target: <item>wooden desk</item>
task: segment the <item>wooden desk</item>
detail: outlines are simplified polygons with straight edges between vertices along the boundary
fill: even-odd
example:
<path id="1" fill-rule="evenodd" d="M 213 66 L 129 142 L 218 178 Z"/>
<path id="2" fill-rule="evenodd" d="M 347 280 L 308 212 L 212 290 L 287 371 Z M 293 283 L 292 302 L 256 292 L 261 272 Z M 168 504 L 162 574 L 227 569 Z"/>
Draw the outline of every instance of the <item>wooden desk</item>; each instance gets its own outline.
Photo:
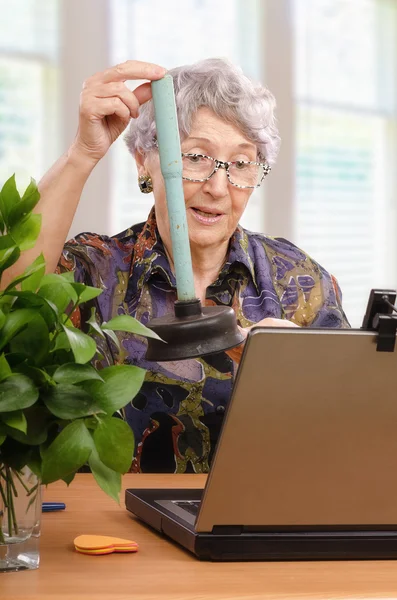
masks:
<path id="1" fill-rule="evenodd" d="M 41 567 L 36 571 L 0 574 L 0 600 L 111 600 L 200 600 L 214 599 L 233 600 L 304 598 L 333 600 L 343 598 L 374 598 L 397 597 L 397 563 L 392 561 L 370 562 L 209 563 L 199 561 L 176 545 L 171 543 L 136 520 L 125 511 L 123 500 L 121 508 L 97 487 L 91 475 L 80 474 L 67 490 L 64 484 L 53 484 L 46 490 L 45 500 L 64 501 L 68 508 L 63 512 L 43 514 L 41 545 Z M 80 555 L 73 550 L 73 538 L 82 533 L 113 535 L 134 539 L 141 545 L 138 554 L 94 556 Z M 201 487 L 206 477 L 197 475 L 127 475 L 124 479 L 124 487 Z"/>

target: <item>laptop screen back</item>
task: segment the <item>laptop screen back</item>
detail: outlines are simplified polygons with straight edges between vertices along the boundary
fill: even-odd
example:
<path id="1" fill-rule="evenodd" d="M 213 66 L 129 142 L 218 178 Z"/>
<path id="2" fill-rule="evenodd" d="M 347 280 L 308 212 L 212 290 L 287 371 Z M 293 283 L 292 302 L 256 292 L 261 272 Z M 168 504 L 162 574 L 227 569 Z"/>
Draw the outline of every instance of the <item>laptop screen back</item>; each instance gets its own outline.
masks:
<path id="1" fill-rule="evenodd" d="M 324 526 L 366 527 L 386 525 L 397 529 L 397 353 L 376 352 L 377 334 L 358 330 L 327 330 L 255 328 L 248 338 L 196 524 L 196 531 L 211 531 L 214 525 L 268 526 L 272 528 L 303 526 L 319 527 Z"/>

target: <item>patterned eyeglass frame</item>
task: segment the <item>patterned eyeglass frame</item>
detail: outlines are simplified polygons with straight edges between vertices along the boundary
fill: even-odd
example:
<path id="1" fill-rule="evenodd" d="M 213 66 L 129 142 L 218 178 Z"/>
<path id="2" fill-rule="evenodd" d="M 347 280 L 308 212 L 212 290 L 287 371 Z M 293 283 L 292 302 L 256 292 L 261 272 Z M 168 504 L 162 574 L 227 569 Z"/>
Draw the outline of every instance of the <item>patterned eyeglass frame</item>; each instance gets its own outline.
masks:
<path id="1" fill-rule="evenodd" d="M 254 161 L 222 161 L 214 158 L 207 155 L 192 153 L 182 153 L 182 157 L 191 157 L 206 158 L 212 160 L 215 164 L 214 170 L 212 172 L 209 176 L 203 179 L 194 179 L 187 177 L 183 176 L 182 178 L 185 180 L 195 182 L 204 182 L 209 180 L 220 168 L 224 168 L 226 172 L 229 183 L 235 187 L 242 189 L 254 189 L 260 187 L 264 179 L 269 173 L 271 169 L 270 165 L 266 162 L 263 163 Z M 263 167 L 263 173 L 262 177 L 260 181 L 257 185 L 251 186 L 243 186 L 236 184 L 231 180 L 229 170 L 230 166 L 237 163 L 250 164 L 257 165 Z"/>

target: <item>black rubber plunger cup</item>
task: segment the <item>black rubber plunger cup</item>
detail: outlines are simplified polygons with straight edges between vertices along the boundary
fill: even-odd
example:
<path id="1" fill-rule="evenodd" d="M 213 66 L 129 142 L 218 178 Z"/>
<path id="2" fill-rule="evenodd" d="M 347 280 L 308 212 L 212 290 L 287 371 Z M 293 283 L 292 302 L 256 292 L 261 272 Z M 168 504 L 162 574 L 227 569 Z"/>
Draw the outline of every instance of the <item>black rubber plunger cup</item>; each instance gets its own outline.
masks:
<path id="1" fill-rule="evenodd" d="M 176 302 L 174 306 L 175 313 L 151 320 L 148 325 L 163 340 L 167 343 L 154 339 L 149 339 L 146 359 L 153 361 L 179 360 L 224 351 L 240 344 L 245 339 L 237 327 L 235 314 L 232 308 L 220 306 L 202 307 L 200 300 L 196 299 L 190 301 Z"/>
<path id="2" fill-rule="evenodd" d="M 233 308 L 223 306 L 203 307 L 195 292 L 182 181 L 182 159 L 174 93 L 173 80 L 169 74 L 162 79 L 151 83 L 155 115 L 158 147 L 162 174 L 165 182 L 167 205 L 169 220 L 178 299 L 174 306 L 174 313 L 153 319 L 147 324 L 163 341 L 149 337 L 146 359 L 152 361 L 161 361 L 180 360 L 223 351 L 243 343 L 244 337 L 238 328 Z"/>

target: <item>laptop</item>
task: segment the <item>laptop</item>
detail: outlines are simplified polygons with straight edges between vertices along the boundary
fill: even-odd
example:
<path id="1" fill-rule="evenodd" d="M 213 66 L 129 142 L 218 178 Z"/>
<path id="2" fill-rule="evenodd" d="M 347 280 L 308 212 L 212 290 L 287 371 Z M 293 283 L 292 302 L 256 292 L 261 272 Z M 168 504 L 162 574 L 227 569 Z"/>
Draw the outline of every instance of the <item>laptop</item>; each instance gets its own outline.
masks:
<path id="1" fill-rule="evenodd" d="M 127 489 L 125 499 L 127 509 L 153 528 L 181 545 L 201 559 L 217 561 L 238 560 L 397 559 L 397 352 L 378 352 L 377 341 L 378 335 L 375 331 L 255 327 L 249 334 L 211 467 L 204 490 L 152 489 Z"/>

